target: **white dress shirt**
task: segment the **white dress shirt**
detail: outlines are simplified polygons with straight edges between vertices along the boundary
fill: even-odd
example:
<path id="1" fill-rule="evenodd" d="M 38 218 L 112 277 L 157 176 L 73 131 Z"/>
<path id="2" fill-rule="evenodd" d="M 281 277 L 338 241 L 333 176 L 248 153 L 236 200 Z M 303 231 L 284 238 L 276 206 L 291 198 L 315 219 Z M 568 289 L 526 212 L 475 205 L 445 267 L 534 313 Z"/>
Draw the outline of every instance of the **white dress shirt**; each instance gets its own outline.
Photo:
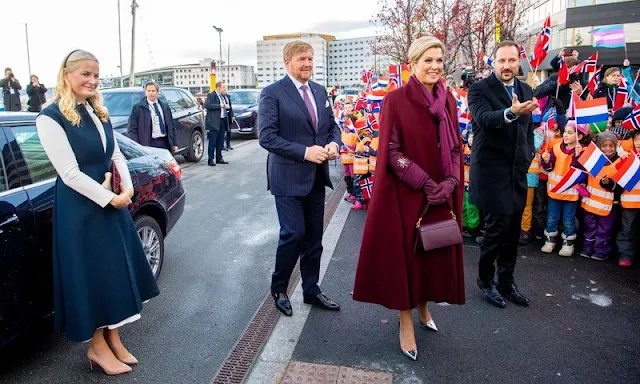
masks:
<path id="1" fill-rule="evenodd" d="M 225 107 L 226 103 L 226 99 L 219 93 L 217 91 L 215 92 L 219 99 L 221 107 L 221 119 L 223 119 L 226 117 L 226 113 L 227 111 Z"/>
<path id="2" fill-rule="evenodd" d="M 75 154 L 68 140 L 65 130 L 53 119 L 44 115 L 39 115 L 36 120 L 37 131 L 42 145 L 53 166 L 64 183 L 69 187 L 102 207 L 106 207 L 115 195 L 111 190 L 103 187 L 100 182 L 96 181 L 80 170 Z M 126 189 L 133 189 L 131 177 L 124 157 L 119 148 L 117 140 L 114 140 L 114 150 L 111 158 L 115 165 Z M 85 105 L 100 135 L 105 152 L 106 150 L 106 138 L 103 125 L 99 118 L 93 113 L 93 109 L 89 105 Z M 84 127 L 80 129 L 92 129 Z"/>
<path id="3" fill-rule="evenodd" d="M 154 104 L 157 103 L 159 109 L 162 114 L 164 112 L 161 105 L 157 100 L 153 102 L 147 99 L 148 104 L 152 119 L 152 137 L 153 139 L 166 137 L 166 135 L 162 133 L 160 125 L 160 121 L 164 121 L 164 116 L 158 117 L 155 111 Z M 165 126 L 166 128 L 166 121 Z M 162 120 L 159 119 L 162 118 Z"/>

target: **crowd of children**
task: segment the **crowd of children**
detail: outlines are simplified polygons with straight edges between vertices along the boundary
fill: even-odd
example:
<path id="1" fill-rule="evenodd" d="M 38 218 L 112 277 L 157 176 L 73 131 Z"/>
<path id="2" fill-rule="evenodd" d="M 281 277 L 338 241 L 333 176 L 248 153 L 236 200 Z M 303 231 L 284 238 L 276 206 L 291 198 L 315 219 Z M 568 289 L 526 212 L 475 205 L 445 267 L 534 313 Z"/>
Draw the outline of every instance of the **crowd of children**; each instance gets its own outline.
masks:
<path id="1" fill-rule="evenodd" d="M 623 162 L 631 155 L 640 159 L 640 130 L 629 130 L 621 128 L 621 123 L 631 111 L 626 110 L 622 113 L 612 115 L 605 131 L 593 134 L 590 124 L 577 124 L 572 119 L 563 127 L 559 128 L 553 117 L 541 119 L 534 131 L 534 146 L 536 151 L 527 176 L 528 189 L 526 205 L 521 224 L 521 245 L 527 244 L 535 238 L 544 240 L 541 252 L 553 253 L 561 243 L 558 255 L 568 257 L 576 254 L 576 246 L 580 246 L 579 256 L 601 261 L 617 255 L 620 267 L 631 267 L 638 250 L 638 237 L 640 230 L 640 181 L 624 188 L 612 178 L 620 169 Z M 581 155 L 594 143 L 606 159 L 595 175 L 591 174 L 579 160 Z M 481 226 L 478 213 L 465 196 L 463 225 L 465 236 L 477 235 Z M 465 137 L 465 188 L 468 188 L 468 176 L 472 146 L 472 136 L 468 133 Z"/>

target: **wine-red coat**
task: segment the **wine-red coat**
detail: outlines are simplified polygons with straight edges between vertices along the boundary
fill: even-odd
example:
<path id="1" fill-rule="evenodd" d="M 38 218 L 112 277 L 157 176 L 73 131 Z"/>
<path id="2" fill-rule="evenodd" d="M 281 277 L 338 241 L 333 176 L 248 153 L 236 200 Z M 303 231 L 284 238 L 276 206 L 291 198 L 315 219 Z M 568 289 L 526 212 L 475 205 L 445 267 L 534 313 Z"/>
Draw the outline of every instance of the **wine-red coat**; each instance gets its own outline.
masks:
<path id="1" fill-rule="evenodd" d="M 373 193 L 366 220 L 356 275 L 353 298 L 358 301 L 373 303 L 397 310 L 410 310 L 427 301 L 465 304 L 463 258 L 463 246 L 459 245 L 427 252 L 415 250 L 416 232 L 416 223 L 424 207 L 426 195 L 421 186 L 415 184 L 416 177 L 406 177 L 401 180 L 398 174 L 398 165 L 404 167 L 407 160 L 414 163 L 422 175 L 426 174 L 437 183 L 444 180 L 440 159 L 440 149 L 438 143 L 438 126 L 429 110 L 420 83 L 411 81 L 404 86 L 388 94 L 383 101 L 380 119 L 380 141 Z M 429 208 L 422 223 L 446 219 L 451 217 L 449 208 L 444 204 Z M 460 182 L 452 195 L 450 202 L 461 228 L 463 192 L 463 182 Z M 447 111 L 457 130 L 458 123 L 455 98 L 447 91 Z M 463 181 L 462 150 L 461 146 L 454 151 L 457 165 L 455 170 L 458 181 Z M 397 141 L 398 150 L 390 151 L 390 141 Z"/>

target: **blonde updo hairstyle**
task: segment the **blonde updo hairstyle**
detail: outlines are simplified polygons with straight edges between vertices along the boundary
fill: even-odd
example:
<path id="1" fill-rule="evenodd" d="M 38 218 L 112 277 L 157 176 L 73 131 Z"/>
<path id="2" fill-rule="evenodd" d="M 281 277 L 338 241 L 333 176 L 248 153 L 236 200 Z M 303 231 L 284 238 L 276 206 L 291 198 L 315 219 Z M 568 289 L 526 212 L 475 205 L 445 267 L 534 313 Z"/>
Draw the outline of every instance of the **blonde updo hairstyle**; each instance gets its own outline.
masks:
<path id="1" fill-rule="evenodd" d="M 74 126 L 79 126 L 80 122 L 80 116 L 77 110 L 78 101 L 72 90 L 71 86 L 65 78 L 65 74 L 76 69 L 80 62 L 87 60 L 98 62 L 97 58 L 92 54 L 83 50 L 75 50 L 70 53 L 62 63 L 58 75 L 58 81 L 54 91 L 52 102 L 57 102 L 60 110 L 64 117 L 70 121 Z M 108 111 L 102 104 L 102 98 L 100 93 L 97 88 L 95 94 L 87 100 L 93 108 L 96 115 L 103 123 L 108 121 Z"/>
<path id="2" fill-rule="evenodd" d="M 444 56 L 446 52 L 444 43 L 440 40 L 434 36 L 426 35 L 428 36 L 423 36 L 415 40 L 411 45 L 408 52 L 408 60 L 409 64 L 413 64 L 417 63 L 420 58 L 428 49 L 435 48 L 440 48 Z"/>

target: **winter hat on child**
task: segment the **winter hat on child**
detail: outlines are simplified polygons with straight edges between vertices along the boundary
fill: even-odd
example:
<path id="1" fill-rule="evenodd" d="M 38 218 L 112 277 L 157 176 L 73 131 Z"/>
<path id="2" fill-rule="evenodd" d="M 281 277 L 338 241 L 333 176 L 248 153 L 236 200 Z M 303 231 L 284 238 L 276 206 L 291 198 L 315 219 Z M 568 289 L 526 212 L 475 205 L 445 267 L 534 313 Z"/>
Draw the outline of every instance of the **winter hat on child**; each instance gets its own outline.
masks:
<path id="1" fill-rule="evenodd" d="M 616 135 L 612 132 L 606 131 L 596 135 L 595 142 L 598 147 L 600 147 L 604 142 L 609 141 L 613 142 L 616 147 L 618 145 L 618 141 Z"/>

